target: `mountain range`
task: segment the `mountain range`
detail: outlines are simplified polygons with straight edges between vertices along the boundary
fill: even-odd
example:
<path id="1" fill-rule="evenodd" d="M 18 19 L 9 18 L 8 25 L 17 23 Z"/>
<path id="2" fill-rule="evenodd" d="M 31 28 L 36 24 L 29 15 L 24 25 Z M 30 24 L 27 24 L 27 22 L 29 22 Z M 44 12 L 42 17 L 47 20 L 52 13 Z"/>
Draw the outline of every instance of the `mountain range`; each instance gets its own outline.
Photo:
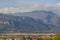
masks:
<path id="1" fill-rule="evenodd" d="M 0 32 L 15 32 L 28 33 L 35 33 L 48 32 L 60 32 L 60 15 L 58 15 L 50 11 L 38 10 L 30 12 L 19 13 L 21 12 L 18 13 L 10 14 L 4 14 L 0 13 Z"/>

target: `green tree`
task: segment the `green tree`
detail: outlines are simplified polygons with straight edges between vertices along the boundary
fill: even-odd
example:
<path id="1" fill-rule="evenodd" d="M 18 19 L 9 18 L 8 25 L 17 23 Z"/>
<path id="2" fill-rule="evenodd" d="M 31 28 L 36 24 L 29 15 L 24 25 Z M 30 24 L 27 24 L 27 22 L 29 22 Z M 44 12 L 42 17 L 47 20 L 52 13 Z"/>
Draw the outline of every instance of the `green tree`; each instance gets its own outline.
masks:
<path id="1" fill-rule="evenodd" d="M 32 37 L 29 37 L 26 39 L 31 40 L 32 40 Z"/>
<path id="2" fill-rule="evenodd" d="M 24 36 L 23 39 L 24 40 L 26 40 Z"/>
<path id="3" fill-rule="evenodd" d="M 38 38 L 37 40 L 42 40 L 42 38 Z"/>
<path id="4" fill-rule="evenodd" d="M 54 36 L 54 40 L 60 40 L 60 33 L 58 33 Z"/>

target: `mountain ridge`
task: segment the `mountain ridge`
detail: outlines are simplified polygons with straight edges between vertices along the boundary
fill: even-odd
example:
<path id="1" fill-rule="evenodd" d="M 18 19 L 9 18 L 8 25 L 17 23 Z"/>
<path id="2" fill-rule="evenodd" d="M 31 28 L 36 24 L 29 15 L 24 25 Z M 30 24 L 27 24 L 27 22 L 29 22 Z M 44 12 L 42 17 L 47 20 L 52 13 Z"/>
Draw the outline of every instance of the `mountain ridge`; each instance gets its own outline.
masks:
<path id="1" fill-rule="evenodd" d="M 13 14 L 0 14 L 0 32 L 20 32 L 24 33 L 24 32 L 29 33 L 33 33 L 36 32 L 34 33 L 38 32 L 36 33 L 45 32 L 60 32 L 60 22 L 59 24 L 60 20 L 60 17 L 59 19 L 60 15 L 54 14 L 53 12 L 43 11 L 32 11 L 34 12 L 21 13 L 21 16 L 18 12 L 19 15 Z"/>

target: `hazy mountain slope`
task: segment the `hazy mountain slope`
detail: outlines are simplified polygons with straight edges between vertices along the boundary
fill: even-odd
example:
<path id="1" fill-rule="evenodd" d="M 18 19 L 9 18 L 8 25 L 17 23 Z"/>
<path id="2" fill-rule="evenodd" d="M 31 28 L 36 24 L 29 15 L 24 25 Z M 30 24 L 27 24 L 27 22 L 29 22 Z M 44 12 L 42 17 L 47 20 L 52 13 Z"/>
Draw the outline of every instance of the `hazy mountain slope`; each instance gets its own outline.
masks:
<path id="1" fill-rule="evenodd" d="M 8 15 L 4 14 L 0 14 L 0 32 L 27 32 L 27 33 L 31 32 L 29 33 L 34 32 L 39 32 L 37 33 L 44 32 L 60 32 L 60 17 L 59 19 L 60 16 L 56 14 L 52 13 L 54 12 L 42 11 L 34 11 L 32 12 L 23 13 L 19 13 Z M 16 16 L 13 16 L 14 15 Z"/>
<path id="2" fill-rule="evenodd" d="M 22 17 L 24 16 L 20 17 L 7 15 L 2 14 L 4 15 L 2 15 L 0 14 L 1 15 L 0 18 L 0 32 L 41 32 L 50 30 L 50 28 L 45 28 L 47 27 L 43 25 L 43 21 L 42 23 L 38 23 L 38 21 L 33 18 L 29 17 Z"/>

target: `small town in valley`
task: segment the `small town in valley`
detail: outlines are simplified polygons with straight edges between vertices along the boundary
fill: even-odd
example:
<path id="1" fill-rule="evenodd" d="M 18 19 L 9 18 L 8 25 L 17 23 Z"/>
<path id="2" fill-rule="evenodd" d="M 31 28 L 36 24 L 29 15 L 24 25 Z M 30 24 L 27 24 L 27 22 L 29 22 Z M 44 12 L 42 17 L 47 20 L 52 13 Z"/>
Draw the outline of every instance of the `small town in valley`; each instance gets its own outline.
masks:
<path id="1" fill-rule="evenodd" d="M 0 40 L 54 40 L 55 37 L 53 37 L 57 34 L 51 33 L 0 33 Z"/>

